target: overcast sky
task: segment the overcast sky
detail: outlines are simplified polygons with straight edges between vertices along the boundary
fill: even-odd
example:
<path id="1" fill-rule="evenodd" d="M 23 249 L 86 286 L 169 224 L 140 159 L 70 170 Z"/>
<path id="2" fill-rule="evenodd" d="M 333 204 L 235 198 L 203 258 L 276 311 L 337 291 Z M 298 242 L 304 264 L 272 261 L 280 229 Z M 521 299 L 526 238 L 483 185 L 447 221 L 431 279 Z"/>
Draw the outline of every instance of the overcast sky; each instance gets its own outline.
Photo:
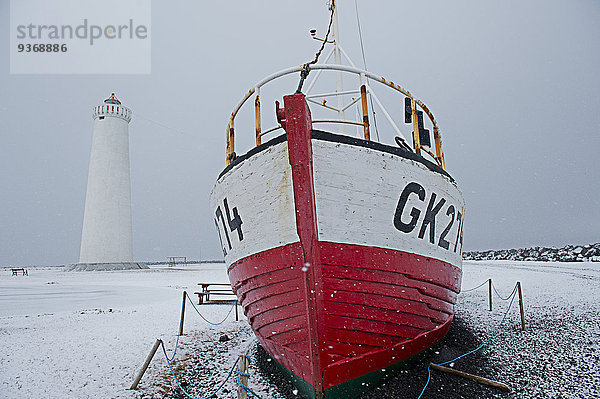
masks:
<path id="1" fill-rule="evenodd" d="M 324 36 L 329 18 L 326 1 L 152 1 L 151 74 L 109 75 L 11 75 L 9 67 L 9 0 L 0 0 L 0 261 L 0 265 L 68 264 L 78 261 L 93 124 L 91 110 L 113 92 L 133 111 L 130 134 L 134 254 L 136 260 L 165 260 L 170 256 L 186 256 L 190 259 L 222 257 L 207 200 L 216 178 L 224 166 L 225 130 L 229 114 L 247 89 L 271 72 L 310 61 L 319 45 L 308 33 L 312 27 Z M 464 250 L 592 243 L 600 241 L 600 168 L 597 156 L 600 146 L 600 2 L 596 0 L 548 1 L 358 1 L 368 69 L 407 88 L 430 107 L 442 131 L 447 169 L 463 190 L 467 208 L 464 235 Z M 359 67 L 363 66 L 359 43 L 354 0 L 338 0 L 341 43 Z M 253 124 L 235 126 L 242 145 L 237 154 L 247 151 L 254 135 Z M 394 143 L 390 127 L 379 122 L 383 142 Z M 296 76 L 289 83 L 278 96 L 292 93 L 298 81 Z M 272 113 L 274 97 L 262 106 L 265 114 Z M 403 98 L 396 97 L 399 114 Z"/>

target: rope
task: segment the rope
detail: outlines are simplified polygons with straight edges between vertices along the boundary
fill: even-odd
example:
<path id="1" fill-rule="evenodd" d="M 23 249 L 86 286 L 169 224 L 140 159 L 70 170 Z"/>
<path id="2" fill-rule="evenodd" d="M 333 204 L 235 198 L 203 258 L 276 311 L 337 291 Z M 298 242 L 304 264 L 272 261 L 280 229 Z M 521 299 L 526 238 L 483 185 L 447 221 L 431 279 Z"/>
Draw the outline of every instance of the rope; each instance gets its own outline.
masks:
<path id="1" fill-rule="evenodd" d="M 330 6 L 331 12 L 330 19 L 328 29 L 325 37 L 320 48 L 315 55 L 314 60 L 304 64 L 302 69 L 300 72 L 301 77 L 299 83 L 296 93 L 300 93 L 304 82 L 310 72 L 310 65 L 317 63 L 320 56 L 325 46 L 328 41 L 328 37 L 330 33 L 334 17 L 335 7 L 335 0 L 331 0 L 331 8 Z"/>
<path id="2" fill-rule="evenodd" d="M 175 374 L 165 348 L 163 340 L 159 340 L 161 345 L 169 368 L 178 386 L 181 390 L 188 398 L 193 399 L 206 399 L 213 398 L 221 389 L 225 384 L 232 374 L 240 358 L 246 355 L 239 355 L 230 370 L 227 376 L 213 393 L 207 396 L 201 398 L 197 398 L 190 395 L 182 386 Z"/>
<path id="3" fill-rule="evenodd" d="M 253 390 L 241 382 L 240 377 L 240 376 L 249 377 L 251 376 L 248 373 L 242 372 L 238 370 L 236 370 L 236 380 L 237 384 L 241 387 L 249 394 L 255 397 L 260 399 L 260 396 L 256 394 Z M 243 355 L 238 356 L 247 358 L 250 364 L 251 360 L 249 356 L 245 354 Z"/>
<path id="4" fill-rule="evenodd" d="M 194 309 L 203 320 L 212 325 L 215 326 L 219 325 L 225 322 L 225 321 L 229 316 L 234 308 L 237 304 L 237 300 L 234 303 L 227 314 L 224 319 L 219 322 L 215 323 L 210 321 L 203 316 L 199 311 L 189 296 L 190 295 L 186 295 L 189 301 L 192 305 Z"/>
<path id="5" fill-rule="evenodd" d="M 487 283 L 488 283 L 489 279 L 485 281 L 481 284 L 474 288 L 469 289 L 465 290 L 461 290 L 462 293 L 467 292 L 475 290 L 481 287 Z"/>
<path id="6" fill-rule="evenodd" d="M 229 316 L 237 303 L 237 302 L 234 303 L 225 317 L 221 322 L 217 323 L 213 323 L 209 321 L 202 315 L 199 312 L 190 298 L 186 292 L 186 296 L 196 311 L 200 316 L 201 318 L 210 324 L 215 325 L 219 325 L 223 323 Z M 178 333 L 177 336 L 174 352 L 170 358 L 167 357 L 169 361 L 173 361 L 177 352 L 179 341 L 180 336 Z"/>
<path id="7" fill-rule="evenodd" d="M 240 375 L 244 375 L 249 377 L 249 374 L 245 373 L 241 373 L 238 369 L 237 373 L 238 377 L 236 382 L 248 393 L 252 395 L 257 398 L 260 398 L 256 393 L 247 386 L 244 385 L 239 378 Z M 243 356 L 247 358 L 250 364 L 251 360 L 251 359 L 249 355 L 248 355 L 253 345 L 257 340 L 256 336 L 254 336 L 254 339 L 248 343 L 246 350 Z"/>
<path id="8" fill-rule="evenodd" d="M 330 19 L 327 32 L 322 44 L 320 48 L 316 54 L 314 60 L 304 65 L 308 67 L 313 64 L 317 63 L 318 59 L 320 56 L 328 40 L 328 37 L 330 33 L 334 17 L 335 7 L 335 0 L 331 0 L 331 10 Z"/>
<path id="9" fill-rule="evenodd" d="M 137 118 L 141 118 L 141 119 L 146 121 L 157 125 L 167 129 L 178 133 L 182 135 L 186 134 L 186 132 L 180 130 L 169 126 L 151 119 L 143 115 L 136 111 L 135 116 Z"/>
<path id="10" fill-rule="evenodd" d="M 246 357 L 250 363 L 250 358 L 247 354 L 239 355 L 230 370 L 227 376 L 213 393 L 205 397 L 197 398 L 190 395 L 182 386 L 175 374 L 171 364 L 177 352 L 179 341 L 179 334 L 176 341 L 175 349 L 171 357 L 169 357 L 163 340 L 159 340 L 168 366 L 175 381 L 181 391 L 190 399 L 206 399 L 213 398 L 221 389 L 229 379 L 241 357 Z M 186 296 L 198 314 L 203 320 L 212 325 L 218 325 L 223 323 L 229 316 L 234 308 L 237 304 L 237 300 L 233 305 L 228 312 L 224 319 L 217 323 L 214 323 L 206 319 L 198 310 L 190 297 L 186 294 Z M 241 375 L 249 377 L 249 374 L 241 372 L 237 369 L 237 384 L 241 386 L 246 392 L 257 398 L 261 399 L 253 390 L 241 382 L 239 376 Z M 249 350 L 249 346 L 246 352 L 246 354 Z"/>
<path id="11" fill-rule="evenodd" d="M 169 361 L 173 361 L 174 358 L 177 352 L 179 340 L 179 335 L 178 333 L 175 348 L 175 349 L 170 359 L 169 359 L 167 355 L 167 357 Z M 165 354 L 166 356 L 166 351 Z M 162 343 L 162 340 L 161 341 Z"/>
<path id="12" fill-rule="evenodd" d="M 509 296 L 505 298 L 500 295 L 492 281 L 492 287 L 494 291 L 499 298 L 504 301 L 508 300 L 514 293 L 517 289 L 517 284 L 513 289 L 513 290 Z"/>
<path id="13" fill-rule="evenodd" d="M 512 298 L 507 310 L 504 315 L 500 323 L 496 328 L 489 338 L 482 344 L 476 348 L 468 352 L 453 359 L 439 364 L 440 365 L 445 365 L 453 362 L 457 360 L 473 353 L 477 351 L 487 344 L 497 333 L 504 322 L 511 308 L 513 303 L 516 296 L 515 295 L 518 283 L 517 283 L 511 294 Z M 425 391 L 430 381 L 431 377 L 431 373 L 430 366 L 428 366 L 428 377 L 426 383 L 417 399 L 420 399 Z"/>

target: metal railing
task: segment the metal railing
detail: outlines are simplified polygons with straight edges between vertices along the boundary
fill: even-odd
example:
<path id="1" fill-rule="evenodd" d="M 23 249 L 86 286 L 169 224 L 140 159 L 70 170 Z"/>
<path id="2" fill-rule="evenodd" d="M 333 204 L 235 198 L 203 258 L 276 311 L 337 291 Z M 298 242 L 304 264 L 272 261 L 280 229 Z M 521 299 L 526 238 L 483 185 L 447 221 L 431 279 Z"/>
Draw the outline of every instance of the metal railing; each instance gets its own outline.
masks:
<path id="1" fill-rule="evenodd" d="M 360 101 L 362 116 L 362 121 L 356 121 L 340 119 L 315 119 L 312 123 L 337 123 L 363 126 L 364 140 L 370 140 L 370 128 L 367 101 L 367 92 L 372 97 L 397 135 L 406 143 L 406 139 L 379 99 L 371 89 L 368 80 L 378 82 L 398 92 L 411 99 L 413 134 L 413 148 L 406 146 L 421 156 L 421 151 L 432 157 L 441 168 L 445 170 L 445 164 L 441 136 L 434 116 L 425 104 L 420 100 L 414 97 L 409 91 L 390 80 L 367 71 L 351 66 L 332 64 L 314 64 L 307 68 L 318 71 L 307 91 L 311 90 L 319 74 L 326 70 L 342 72 L 358 75 L 360 80 L 360 90 L 351 90 L 347 91 L 307 95 L 307 101 L 331 110 L 340 113 Z M 306 66 L 297 66 L 282 70 L 266 77 L 257 83 L 249 90 L 245 94 L 231 114 L 226 132 L 227 138 L 226 161 L 228 165 L 235 159 L 235 130 L 234 125 L 235 117 L 248 99 L 255 95 L 255 137 L 257 146 L 261 144 L 263 136 L 281 128 L 277 126 L 263 131 L 261 124 L 261 112 L 260 89 L 268 83 L 281 77 L 300 72 Z M 423 127 L 419 125 L 417 114 L 417 106 L 427 115 L 433 126 L 433 132 L 435 144 L 435 154 L 423 147 L 420 142 L 419 132 Z M 340 96 L 360 93 L 360 97 L 355 99 L 346 106 L 338 108 L 325 104 L 325 101 L 319 102 L 314 99 L 331 96 Z"/>

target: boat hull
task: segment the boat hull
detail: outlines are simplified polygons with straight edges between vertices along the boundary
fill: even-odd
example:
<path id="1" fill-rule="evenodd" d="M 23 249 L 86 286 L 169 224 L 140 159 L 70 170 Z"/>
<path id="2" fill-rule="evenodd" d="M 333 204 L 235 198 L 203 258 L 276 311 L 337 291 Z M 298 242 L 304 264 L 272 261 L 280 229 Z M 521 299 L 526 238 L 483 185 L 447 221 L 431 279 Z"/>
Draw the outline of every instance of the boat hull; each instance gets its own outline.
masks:
<path id="1" fill-rule="evenodd" d="M 232 286 L 261 345 L 287 372 L 305 397 L 355 397 L 441 339 L 449 328 L 461 279 L 462 225 L 465 203 L 454 181 L 441 169 L 408 151 L 371 142 L 312 130 L 309 111 L 302 95 L 285 97 L 287 135 L 272 140 L 238 159 L 222 173 L 210 197 Z"/>

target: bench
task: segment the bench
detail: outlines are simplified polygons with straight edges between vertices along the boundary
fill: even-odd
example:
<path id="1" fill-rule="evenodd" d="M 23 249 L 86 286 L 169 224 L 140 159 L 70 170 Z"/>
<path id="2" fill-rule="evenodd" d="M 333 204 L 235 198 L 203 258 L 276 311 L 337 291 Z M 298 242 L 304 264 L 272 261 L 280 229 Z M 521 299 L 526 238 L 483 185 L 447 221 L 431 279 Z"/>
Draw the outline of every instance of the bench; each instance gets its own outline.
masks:
<path id="1" fill-rule="evenodd" d="M 23 276 L 28 275 L 28 273 L 27 269 L 23 268 L 11 268 L 12 274 L 13 276 L 17 276 L 19 272 L 21 272 Z"/>
<path id="2" fill-rule="evenodd" d="M 219 297 L 221 296 L 234 297 L 231 299 L 227 299 L 228 301 L 237 299 L 230 287 L 230 284 L 226 283 L 198 283 L 201 287 L 201 291 L 193 293 L 198 296 L 198 304 L 202 304 L 206 301 L 210 301 L 211 295 L 214 295 Z"/>

